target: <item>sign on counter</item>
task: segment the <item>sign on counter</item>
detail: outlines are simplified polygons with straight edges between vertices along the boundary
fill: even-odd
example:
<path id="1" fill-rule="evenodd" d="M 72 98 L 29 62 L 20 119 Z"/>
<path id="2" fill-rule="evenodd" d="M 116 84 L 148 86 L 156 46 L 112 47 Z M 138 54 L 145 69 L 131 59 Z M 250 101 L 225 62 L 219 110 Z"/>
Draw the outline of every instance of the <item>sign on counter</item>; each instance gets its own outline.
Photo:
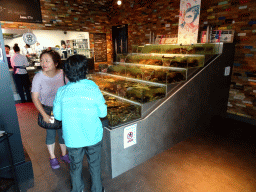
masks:
<path id="1" fill-rule="evenodd" d="M 137 124 L 133 124 L 135 125 L 131 125 L 125 128 L 124 129 L 124 148 L 127 148 L 135 144 L 136 144 L 136 134 Z"/>

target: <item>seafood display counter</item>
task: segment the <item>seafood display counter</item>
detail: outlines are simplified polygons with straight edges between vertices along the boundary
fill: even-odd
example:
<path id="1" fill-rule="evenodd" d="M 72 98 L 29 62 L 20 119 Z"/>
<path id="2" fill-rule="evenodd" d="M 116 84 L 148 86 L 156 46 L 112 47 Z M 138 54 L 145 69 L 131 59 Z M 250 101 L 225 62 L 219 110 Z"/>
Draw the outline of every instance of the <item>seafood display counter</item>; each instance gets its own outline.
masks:
<path id="1" fill-rule="evenodd" d="M 109 121 L 109 125 L 110 127 L 114 127 L 120 124 L 133 121 L 134 120 L 141 118 L 141 105 L 140 105 L 126 101 L 127 100 L 117 99 L 117 98 L 112 96 L 107 93 L 103 92 L 103 95 L 106 101 L 106 102 L 108 113 L 107 117 Z"/>
<path id="2" fill-rule="evenodd" d="M 220 53 L 221 49 L 219 44 L 201 44 L 197 45 L 186 46 L 174 45 L 147 45 L 143 47 L 139 53 L 117 54 L 116 62 L 114 62 L 110 65 L 99 65 L 100 72 L 88 75 L 88 79 L 92 80 L 98 85 L 100 89 L 105 95 L 108 108 L 108 113 L 109 129 L 117 128 L 117 127 L 126 123 L 131 123 L 132 121 L 141 119 L 149 109 L 152 109 L 156 103 L 166 97 L 169 92 L 182 83 L 186 82 L 191 73 L 203 68 L 209 57 Z M 110 105 L 108 105 L 114 101 L 119 105 L 110 106 Z M 129 106 L 128 110 L 123 110 L 127 104 Z"/>
<path id="3" fill-rule="evenodd" d="M 119 54 L 115 60 L 111 65 L 103 65 L 99 66 L 100 71 L 88 77 L 94 80 L 104 95 L 108 108 L 108 115 L 109 125 L 104 126 L 102 157 L 102 175 L 103 179 L 114 178 L 140 164 L 198 132 L 210 126 L 211 119 L 215 115 L 222 115 L 226 113 L 234 56 L 235 45 L 231 43 L 220 44 L 197 44 L 189 46 L 171 45 L 146 45 L 138 50 L 134 48 L 134 52 L 126 54 Z"/>

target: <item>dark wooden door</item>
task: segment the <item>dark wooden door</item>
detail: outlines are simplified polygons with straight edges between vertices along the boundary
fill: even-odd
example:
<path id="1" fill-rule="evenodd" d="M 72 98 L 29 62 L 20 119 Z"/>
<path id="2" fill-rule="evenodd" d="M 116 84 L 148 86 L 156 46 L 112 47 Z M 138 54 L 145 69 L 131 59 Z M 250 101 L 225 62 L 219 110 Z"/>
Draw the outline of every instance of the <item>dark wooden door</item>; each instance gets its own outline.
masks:
<path id="1" fill-rule="evenodd" d="M 113 60 L 115 63 L 117 54 L 123 54 L 128 53 L 128 26 L 126 23 L 125 25 L 113 26 L 112 28 L 112 32 L 113 50 Z"/>

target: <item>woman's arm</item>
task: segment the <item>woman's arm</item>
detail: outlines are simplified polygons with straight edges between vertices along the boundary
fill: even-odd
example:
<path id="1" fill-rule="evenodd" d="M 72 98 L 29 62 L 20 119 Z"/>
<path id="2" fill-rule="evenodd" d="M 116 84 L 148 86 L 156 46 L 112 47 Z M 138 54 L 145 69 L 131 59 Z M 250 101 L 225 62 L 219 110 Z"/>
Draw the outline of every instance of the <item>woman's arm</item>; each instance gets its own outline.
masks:
<path id="1" fill-rule="evenodd" d="M 39 99 L 39 93 L 37 92 L 32 92 L 32 100 L 34 104 L 37 109 L 41 114 L 43 116 L 43 120 L 48 123 L 50 123 L 50 116 L 45 113 L 47 112 L 45 112 L 41 103 Z"/>
<path id="2" fill-rule="evenodd" d="M 13 56 L 10 61 L 11 61 L 11 65 L 13 69 L 15 67 L 15 65 L 14 61 Z"/>
<path id="3" fill-rule="evenodd" d="M 105 104 L 105 100 L 100 90 L 98 88 L 96 92 L 97 97 L 98 96 L 96 100 L 98 103 L 97 102 L 98 106 L 98 116 L 101 118 L 103 118 L 107 116 L 107 105 Z"/>
<path id="4" fill-rule="evenodd" d="M 60 94 L 60 89 L 62 88 L 59 88 L 56 94 L 53 104 L 53 110 L 54 118 L 57 120 L 62 121 L 62 110 Z"/>

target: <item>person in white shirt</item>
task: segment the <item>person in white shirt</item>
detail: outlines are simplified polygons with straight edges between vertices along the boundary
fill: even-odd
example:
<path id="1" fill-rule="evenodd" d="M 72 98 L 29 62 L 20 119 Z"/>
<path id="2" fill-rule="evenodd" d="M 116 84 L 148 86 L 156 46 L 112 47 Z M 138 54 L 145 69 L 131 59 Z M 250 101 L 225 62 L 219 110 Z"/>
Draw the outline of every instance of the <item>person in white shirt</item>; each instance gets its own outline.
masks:
<path id="1" fill-rule="evenodd" d="M 61 43 L 62 48 L 61 49 L 61 58 L 63 59 L 67 59 L 68 57 L 68 52 L 66 46 L 66 44 L 64 40 L 62 40 Z"/>
<path id="2" fill-rule="evenodd" d="M 14 45 L 13 49 L 15 53 L 13 57 L 11 59 L 11 65 L 14 70 L 13 72 L 14 76 L 14 80 L 16 84 L 18 93 L 19 93 L 21 100 L 22 103 L 26 102 L 24 93 L 23 88 L 25 89 L 27 100 L 27 102 L 31 102 L 32 101 L 30 91 L 30 87 L 31 83 L 29 79 L 28 72 L 27 74 L 26 66 L 29 66 L 28 62 L 26 57 L 20 54 L 20 49 L 18 45 L 16 45 L 18 44 Z"/>
<path id="3" fill-rule="evenodd" d="M 34 51 L 37 55 L 40 55 L 43 49 L 42 48 L 39 42 L 37 42 L 35 46 Z"/>
<path id="4" fill-rule="evenodd" d="M 22 55 L 26 56 L 30 56 L 28 55 L 33 53 L 33 51 L 30 47 L 30 45 L 26 44 L 22 49 Z"/>

